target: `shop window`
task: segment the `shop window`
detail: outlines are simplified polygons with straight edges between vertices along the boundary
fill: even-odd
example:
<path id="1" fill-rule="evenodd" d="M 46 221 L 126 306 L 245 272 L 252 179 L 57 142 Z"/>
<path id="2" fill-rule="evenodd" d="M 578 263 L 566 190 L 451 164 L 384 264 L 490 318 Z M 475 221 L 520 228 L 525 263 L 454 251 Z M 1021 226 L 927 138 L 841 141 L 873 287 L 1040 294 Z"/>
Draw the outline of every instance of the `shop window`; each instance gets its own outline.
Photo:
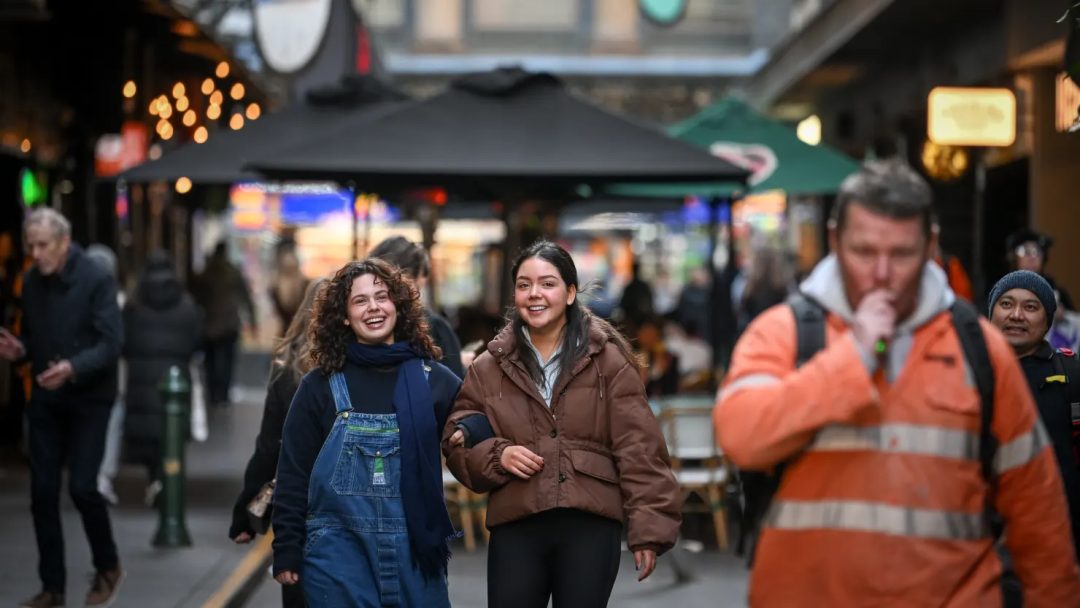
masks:
<path id="1" fill-rule="evenodd" d="M 353 7 L 366 21 L 374 29 L 391 29 L 400 28 L 405 25 L 407 0 L 352 0 Z"/>
<path id="2" fill-rule="evenodd" d="M 489 31 L 564 31 L 573 30 L 577 27 L 579 14 L 579 0 L 472 0 L 472 21 L 474 29 Z"/>

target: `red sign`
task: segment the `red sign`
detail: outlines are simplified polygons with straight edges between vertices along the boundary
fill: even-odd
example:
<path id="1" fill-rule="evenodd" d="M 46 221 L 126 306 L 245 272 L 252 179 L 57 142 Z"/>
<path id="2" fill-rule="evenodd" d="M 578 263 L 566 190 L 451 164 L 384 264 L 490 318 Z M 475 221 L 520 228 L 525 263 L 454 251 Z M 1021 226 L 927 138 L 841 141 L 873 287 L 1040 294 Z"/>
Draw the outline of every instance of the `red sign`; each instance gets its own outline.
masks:
<path id="1" fill-rule="evenodd" d="M 146 125 L 137 121 L 127 121 L 122 126 L 120 134 L 108 134 L 100 137 L 95 148 L 95 172 L 98 177 L 105 177 L 112 176 L 144 162 L 145 162 L 149 137 Z"/>

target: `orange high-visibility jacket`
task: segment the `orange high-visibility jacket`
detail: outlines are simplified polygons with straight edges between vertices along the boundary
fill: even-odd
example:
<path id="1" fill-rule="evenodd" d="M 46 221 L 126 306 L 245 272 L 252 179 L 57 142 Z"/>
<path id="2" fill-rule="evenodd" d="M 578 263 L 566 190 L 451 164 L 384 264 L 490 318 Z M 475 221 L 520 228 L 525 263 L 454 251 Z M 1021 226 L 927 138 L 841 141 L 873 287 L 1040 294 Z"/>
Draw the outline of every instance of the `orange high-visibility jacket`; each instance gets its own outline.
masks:
<path id="1" fill-rule="evenodd" d="M 750 583 L 751 606 L 887 606 L 1000 607 L 1000 562 L 982 514 L 989 488 L 981 472 L 979 458 L 980 399 L 946 306 L 953 298 L 937 268 L 924 274 L 923 289 L 934 283 L 944 303 L 908 334 L 905 350 L 891 370 L 871 372 L 844 319 L 852 314 L 846 302 L 828 310 L 825 349 L 795 370 L 796 326 L 790 307 L 780 305 L 765 312 L 750 325 L 735 349 L 732 366 L 714 413 L 718 442 L 734 464 L 747 469 L 767 469 L 789 460 L 760 537 Z M 1080 606 L 1080 573 L 1074 553 L 1062 484 L 1026 382 L 1011 347 L 992 325 L 982 323 L 996 380 L 993 432 L 999 443 L 995 464 L 998 486 L 992 501 L 1006 522 L 1006 542 L 1023 585 L 1027 608 Z M 841 286 L 823 290 L 819 275 L 817 289 L 824 299 L 843 297 Z"/>

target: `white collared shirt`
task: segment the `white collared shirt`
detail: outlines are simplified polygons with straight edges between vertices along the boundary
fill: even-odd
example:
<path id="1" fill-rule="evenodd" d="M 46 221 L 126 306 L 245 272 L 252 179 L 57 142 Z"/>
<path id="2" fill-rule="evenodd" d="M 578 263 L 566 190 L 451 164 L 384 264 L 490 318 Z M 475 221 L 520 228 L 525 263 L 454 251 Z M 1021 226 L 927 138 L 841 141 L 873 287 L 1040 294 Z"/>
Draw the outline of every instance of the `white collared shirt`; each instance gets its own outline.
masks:
<path id="1" fill-rule="evenodd" d="M 523 326 L 522 329 L 526 343 L 529 348 L 536 358 L 544 378 L 544 385 L 537 384 L 537 389 L 550 409 L 554 386 L 557 380 L 561 370 L 561 359 L 562 343 L 561 341 L 546 363 L 541 354 L 531 340 L 528 328 Z"/>

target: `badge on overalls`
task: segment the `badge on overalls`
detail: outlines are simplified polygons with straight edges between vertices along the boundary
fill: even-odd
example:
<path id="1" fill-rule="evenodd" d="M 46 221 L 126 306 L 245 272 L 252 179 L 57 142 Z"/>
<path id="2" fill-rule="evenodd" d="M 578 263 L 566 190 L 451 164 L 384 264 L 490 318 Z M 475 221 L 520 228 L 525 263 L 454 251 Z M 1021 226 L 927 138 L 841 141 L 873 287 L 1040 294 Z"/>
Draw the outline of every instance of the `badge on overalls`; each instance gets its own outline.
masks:
<path id="1" fill-rule="evenodd" d="M 386 485 L 386 480 L 384 466 L 384 460 L 379 451 L 377 451 L 374 463 L 373 481 L 372 482 L 373 485 Z"/>

